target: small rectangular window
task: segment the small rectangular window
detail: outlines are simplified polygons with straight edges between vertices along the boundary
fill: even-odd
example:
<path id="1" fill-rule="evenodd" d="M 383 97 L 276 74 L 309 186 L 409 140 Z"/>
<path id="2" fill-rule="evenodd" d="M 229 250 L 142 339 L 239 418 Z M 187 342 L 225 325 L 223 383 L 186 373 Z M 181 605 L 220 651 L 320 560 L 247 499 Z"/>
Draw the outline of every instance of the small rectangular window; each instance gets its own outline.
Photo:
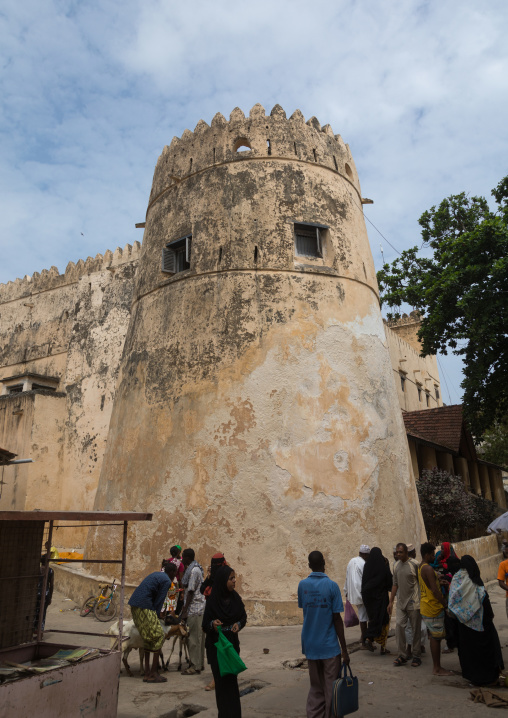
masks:
<path id="1" fill-rule="evenodd" d="M 436 385 L 435 388 L 435 394 L 436 400 L 439 400 L 440 396 L 439 388 Z"/>
<path id="2" fill-rule="evenodd" d="M 17 385 L 12 385 L 7 387 L 9 394 L 23 393 L 23 384 L 15 384 Z"/>
<path id="3" fill-rule="evenodd" d="M 426 406 L 429 407 L 430 405 L 430 393 L 428 392 L 426 392 Z"/>
<path id="4" fill-rule="evenodd" d="M 404 373 L 400 373 L 400 377 L 401 385 L 402 392 L 405 392 L 406 377 Z"/>
<path id="5" fill-rule="evenodd" d="M 323 230 L 315 226 L 303 224 L 294 224 L 295 238 L 296 254 L 301 256 L 316 257 L 322 257 L 322 239 L 321 234 Z"/>
<path id="6" fill-rule="evenodd" d="M 418 399 L 421 403 L 422 399 L 422 387 L 419 385 L 417 385 L 418 397 Z"/>
<path id="7" fill-rule="evenodd" d="M 191 249 L 192 241 L 192 234 L 168 243 L 162 250 L 162 272 L 172 274 L 184 271 L 190 268 Z"/>

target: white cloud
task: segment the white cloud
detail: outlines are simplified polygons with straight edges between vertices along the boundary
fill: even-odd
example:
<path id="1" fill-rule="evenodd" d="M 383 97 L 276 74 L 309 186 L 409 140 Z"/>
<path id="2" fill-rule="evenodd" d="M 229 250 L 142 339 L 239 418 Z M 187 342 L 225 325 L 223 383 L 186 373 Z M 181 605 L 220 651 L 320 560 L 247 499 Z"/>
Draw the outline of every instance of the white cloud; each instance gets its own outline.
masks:
<path id="1" fill-rule="evenodd" d="M 365 212 L 399 250 L 419 243 L 418 216 L 446 196 L 463 190 L 486 195 L 506 172 L 508 71 L 505 31 L 508 9 L 504 0 L 494 0 L 481 6 L 471 0 L 437 3 L 396 0 L 384 4 L 373 0 L 311 4 L 303 0 L 245 3 L 199 1 L 185 4 L 163 0 L 90 1 L 56 0 L 15 2 L 8 0 L 0 17 L 2 75 L 0 82 L 0 227 L 2 247 L 1 282 L 56 264 L 62 271 L 67 263 L 140 238 L 133 225 L 144 217 L 155 162 L 164 145 L 202 118 L 209 122 L 218 110 L 227 116 L 236 105 L 247 111 L 258 101 L 268 110 L 279 101 L 289 114 L 298 107 L 308 117 L 315 114 L 323 124 L 328 122 L 351 146 L 365 195 L 376 200 Z M 383 243 L 387 261 L 396 255 L 368 224 L 375 263 L 380 266 L 379 241 Z"/>

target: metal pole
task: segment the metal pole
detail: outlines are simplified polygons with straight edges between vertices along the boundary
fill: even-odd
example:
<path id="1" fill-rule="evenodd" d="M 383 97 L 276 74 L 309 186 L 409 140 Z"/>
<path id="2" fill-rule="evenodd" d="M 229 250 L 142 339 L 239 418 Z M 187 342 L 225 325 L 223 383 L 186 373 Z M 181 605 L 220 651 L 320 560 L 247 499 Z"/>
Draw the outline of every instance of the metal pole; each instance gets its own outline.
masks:
<path id="1" fill-rule="evenodd" d="M 122 558 L 121 580 L 120 595 L 120 605 L 118 633 L 118 645 L 121 647 L 122 639 L 123 623 L 124 598 L 125 588 L 125 578 L 126 556 L 128 522 L 124 521 L 123 535 Z M 121 654 L 121 648 L 120 649 Z"/>
<path id="2" fill-rule="evenodd" d="M 43 582 L 39 607 L 39 614 L 37 630 L 37 642 L 41 641 L 43 632 L 42 627 L 46 598 L 46 590 L 48 582 L 49 570 L 49 562 L 51 550 L 53 527 L 53 519 L 49 523 L 49 528 L 47 545 L 45 567 Z"/>

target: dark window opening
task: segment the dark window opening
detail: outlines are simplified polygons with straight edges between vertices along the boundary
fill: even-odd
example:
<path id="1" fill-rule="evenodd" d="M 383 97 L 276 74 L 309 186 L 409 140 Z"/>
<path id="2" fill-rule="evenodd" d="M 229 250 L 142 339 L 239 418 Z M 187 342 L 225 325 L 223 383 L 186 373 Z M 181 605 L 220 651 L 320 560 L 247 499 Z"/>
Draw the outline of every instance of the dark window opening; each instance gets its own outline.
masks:
<path id="1" fill-rule="evenodd" d="M 295 141 L 294 143 L 294 150 L 296 156 L 297 154 L 297 146 Z"/>
<path id="2" fill-rule="evenodd" d="M 270 139 L 267 139 L 267 151 L 268 155 L 271 155 L 272 150 L 271 149 L 271 144 Z"/>
<path id="3" fill-rule="evenodd" d="M 338 171 L 338 166 L 337 161 L 335 156 L 333 156 L 334 163 L 336 171 Z"/>
<path id="4" fill-rule="evenodd" d="M 436 385 L 435 388 L 435 394 L 436 400 L 439 400 L 440 396 L 439 389 Z"/>
<path id="5" fill-rule="evenodd" d="M 218 262 L 221 263 L 222 255 L 222 247 L 219 248 L 219 253 Z"/>
<path id="6" fill-rule="evenodd" d="M 295 236 L 296 254 L 299 255 L 313 257 L 322 257 L 322 235 L 324 229 L 310 225 L 302 224 L 295 224 Z"/>
<path id="7" fill-rule="evenodd" d="M 162 249 L 162 272 L 173 274 L 181 272 L 190 268 L 191 247 L 192 239 L 192 235 L 187 236 L 169 243 Z"/>
<path id="8" fill-rule="evenodd" d="M 12 385 L 8 387 L 8 390 L 9 394 L 14 394 L 23 392 L 23 384 L 15 384 L 17 385 Z"/>
<path id="9" fill-rule="evenodd" d="M 254 262 L 257 263 L 258 259 L 258 248 L 259 247 L 255 246 L 254 253 Z"/>
<path id="10" fill-rule="evenodd" d="M 429 407 L 430 405 L 430 393 L 428 392 L 426 392 L 426 406 Z"/>
<path id="11" fill-rule="evenodd" d="M 400 372 L 400 376 L 401 386 L 402 392 L 405 392 L 406 377 L 405 374 L 401 373 Z"/>
<path id="12" fill-rule="evenodd" d="M 421 403 L 422 399 L 422 390 L 421 386 L 419 386 L 417 387 L 418 395 L 418 399 Z"/>
<path id="13" fill-rule="evenodd" d="M 317 150 L 313 149 L 314 161 L 317 162 L 317 156 L 316 151 Z"/>

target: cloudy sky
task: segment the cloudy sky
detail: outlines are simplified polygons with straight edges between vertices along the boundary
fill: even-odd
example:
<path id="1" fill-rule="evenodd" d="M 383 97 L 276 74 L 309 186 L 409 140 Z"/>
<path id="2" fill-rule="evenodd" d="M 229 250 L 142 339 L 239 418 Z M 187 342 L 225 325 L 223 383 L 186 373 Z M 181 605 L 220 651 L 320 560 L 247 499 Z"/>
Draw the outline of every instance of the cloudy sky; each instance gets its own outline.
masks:
<path id="1" fill-rule="evenodd" d="M 365 195 L 376 202 L 365 213 L 389 242 L 367 223 L 376 268 L 381 267 L 381 243 L 387 262 L 396 257 L 395 251 L 420 243 L 418 216 L 445 197 L 461 191 L 486 195 L 507 172 L 508 117 L 507 0 L 437 2 L 404 0 L 337 0 L 319 3 L 297 0 L 257 0 L 256 4 L 227 0 L 180 2 L 169 0 L 4 0 L 0 14 L 0 55 L 2 63 L 0 105 L 0 283 L 56 265 L 62 273 L 67 263 L 142 239 L 142 231 L 133 227 L 144 218 L 155 163 L 164 145 L 203 118 L 209 123 L 218 110 L 228 117 L 235 105 L 247 112 L 258 101 L 269 111 L 278 102 L 290 114 L 298 107 L 307 118 L 315 114 L 322 124 L 330 123 L 351 147 Z M 460 366 L 454 357 L 441 358 L 444 401 L 455 403 L 460 399 Z"/>

